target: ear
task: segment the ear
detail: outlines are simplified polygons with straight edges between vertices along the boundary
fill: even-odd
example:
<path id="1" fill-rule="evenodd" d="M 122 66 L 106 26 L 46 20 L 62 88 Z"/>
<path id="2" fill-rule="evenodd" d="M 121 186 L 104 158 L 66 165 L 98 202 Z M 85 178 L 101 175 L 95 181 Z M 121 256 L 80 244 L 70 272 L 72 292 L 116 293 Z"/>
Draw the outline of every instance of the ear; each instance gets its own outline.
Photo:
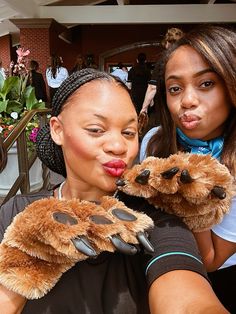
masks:
<path id="1" fill-rule="evenodd" d="M 51 136 L 54 142 L 58 145 L 62 145 L 63 143 L 63 126 L 58 117 L 51 117 L 50 122 L 50 128 Z"/>

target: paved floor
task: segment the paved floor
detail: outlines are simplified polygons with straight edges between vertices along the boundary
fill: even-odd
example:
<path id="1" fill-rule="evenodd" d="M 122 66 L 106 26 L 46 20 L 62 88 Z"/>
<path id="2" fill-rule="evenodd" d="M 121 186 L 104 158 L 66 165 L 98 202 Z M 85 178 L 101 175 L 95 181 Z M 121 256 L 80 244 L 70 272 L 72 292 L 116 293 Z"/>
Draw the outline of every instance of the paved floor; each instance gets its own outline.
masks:
<path id="1" fill-rule="evenodd" d="M 0 206 L 2 203 L 4 198 L 0 197 Z"/>

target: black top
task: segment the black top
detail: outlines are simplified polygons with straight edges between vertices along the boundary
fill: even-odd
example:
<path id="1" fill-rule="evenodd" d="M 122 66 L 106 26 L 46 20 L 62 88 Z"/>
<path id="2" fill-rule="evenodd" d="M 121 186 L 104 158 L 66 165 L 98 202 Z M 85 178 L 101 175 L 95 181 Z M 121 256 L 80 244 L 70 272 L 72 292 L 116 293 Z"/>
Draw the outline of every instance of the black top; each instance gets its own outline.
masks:
<path id="1" fill-rule="evenodd" d="M 117 197 L 128 206 L 138 211 L 144 212 L 154 219 L 155 225 L 153 230 L 150 234 L 150 240 L 155 248 L 155 252 L 151 255 L 146 253 L 141 250 L 135 256 L 129 256 L 118 253 L 113 253 L 105 252 L 101 254 L 95 259 L 89 259 L 80 262 L 64 274 L 56 285 L 47 295 L 40 299 L 27 301 L 22 314 L 142 314 L 149 314 L 148 301 L 148 290 L 152 282 L 161 275 L 172 270 L 179 269 L 191 270 L 207 277 L 200 259 L 195 241 L 192 234 L 182 222 L 177 217 L 165 213 L 156 209 L 150 205 L 142 198 L 128 196 L 120 192 Z M 5 230 L 12 220 L 15 215 L 23 210 L 25 206 L 38 199 L 53 196 L 53 190 L 49 191 L 42 191 L 32 195 L 25 196 L 17 195 L 2 206 L 0 212 L 0 241 L 2 238 Z"/>
<path id="2" fill-rule="evenodd" d="M 35 86 L 35 93 L 37 100 L 41 100 L 40 99 L 45 102 L 47 101 L 46 85 L 42 74 L 37 72 L 34 70 L 32 70 L 31 73 L 31 84 L 34 88 Z"/>
<path id="3" fill-rule="evenodd" d="M 163 63 L 162 59 L 159 59 L 155 64 L 154 68 L 152 72 L 151 78 L 148 83 L 148 84 L 152 85 L 157 86 L 157 82 L 161 74 L 162 69 L 163 67 Z"/>
<path id="4" fill-rule="evenodd" d="M 137 112 L 139 113 L 142 107 L 143 102 L 145 97 L 146 89 L 147 91 L 148 81 L 150 80 L 151 76 L 151 72 L 150 70 L 145 64 L 143 65 L 138 64 L 130 69 L 128 73 L 128 78 L 127 82 L 131 82 L 132 83 L 131 90 L 131 95 L 133 100 L 136 107 Z"/>

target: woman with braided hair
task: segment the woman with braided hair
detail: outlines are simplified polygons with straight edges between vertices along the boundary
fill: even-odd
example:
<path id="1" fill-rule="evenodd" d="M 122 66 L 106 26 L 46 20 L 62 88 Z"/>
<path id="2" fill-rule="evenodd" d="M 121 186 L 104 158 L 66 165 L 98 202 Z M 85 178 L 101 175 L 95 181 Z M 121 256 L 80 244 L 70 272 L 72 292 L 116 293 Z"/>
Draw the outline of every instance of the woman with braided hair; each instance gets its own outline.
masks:
<path id="1" fill-rule="evenodd" d="M 96 314 L 127 313 L 131 314 L 166 313 L 227 313 L 214 295 L 201 262 L 192 234 L 178 218 L 153 208 L 145 199 L 126 195 L 121 192 L 116 193 L 116 180 L 126 169 L 131 167 L 138 151 L 138 138 L 137 115 L 126 85 L 117 78 L 106 73 L 90 69 L 84 69 L 74 73 L 61 84 L 53 99 L 50 123 L 40 130 L 37 140 L 37 150 L 39 158 L 52 170 L 64 176 L 66 181 L 52 189 L 28 195 L 17 195 L 2 206 L 0 213 L 0 236 L 4 238 L 0 249 L 2 253 L 11 242 L 14 247 L 8 248 L 8 259 L 12 251 L 13 259 L 10 266 L 16 263 L 18 268 L 6 269 L 7 258 L 0 257 L 0 302 L 1 314 L 19 313 L 28 314 L 63 314 L 67 313 Z M 68 228 L 72 231 L 84 225 L 83 212 L 72 211 L 67 205 L 65 212 L 53 212 L 54 225 L 58 227 L 50 229 L 41 222 L 52 209 L 48 204 L 60 207 L 64 204 L 78 205 L 92 212 L 81 236 L 72 237 L 67 246 L 75 246 L 78 251 L 82 252 L 83 260 L 74 262 L 71 257 L 74 251 L 68 251 L 68 256 L 62 255 L 66 241 L 64 229 L 54 237 L 54 245 L 62 235 L 64 242 L 50 247 L 53 260 L 45 261 L 45 250 L 49 250 L 50 235 L 58 228 Z M 102 238 L 101 230 L 108 232 L 119 225 L 120 234 L 133 234 L 138 240 L 134 246 L 115 234 Z M 148 240 L 144 232 L 140 232 L 139 217 L 153 223 Z M 124 210 L 114 207 L 108 219 L 101 206 L 109 199 L 110 203 L 118 204 Z M 37 247 L 41 252 L 40 258 L 34 248 L 36 244 L 28 239 L 34 236 L 42 239 L 46 232 L 44 244 Z M 22 217 L 24 217 L 19 230 L 11 240 L 5 238 Z M 41 294 L 40 281 L 44 269 L 48 269 L 45 285 L 49 287 Z M 98 242 L 109 248 L 100 254 L 92 247 Z M 34 235 L 29 231 L 26 239 L 23 232 L 32 222 L 37 231 Z M 35 203 L 39 205 L 36 217 L 26 215 Z M 66 266 L 58 278 L 53 277 L 63 260 Z M 30 244 L 24 252 L 24 244 L 18 248 L 19 238 Z M 93 236 L 92 222 L 99 231 L 93 238 L 94 243 L 88 240 Z M 8 282 L 20 267 L 21 273 Z M 174 249 L 177 255 L 167 254 Z M 28 251 L 35 252 L 30 255 L 24 256 Z M 35 284 L 34 293 L 29 292 Z M 33 278 L 30 285 L 29 278 Z M 21 281 L 25 283 L 22 288 Z M 102 210 L 103 216 L 99 215 Z"/>

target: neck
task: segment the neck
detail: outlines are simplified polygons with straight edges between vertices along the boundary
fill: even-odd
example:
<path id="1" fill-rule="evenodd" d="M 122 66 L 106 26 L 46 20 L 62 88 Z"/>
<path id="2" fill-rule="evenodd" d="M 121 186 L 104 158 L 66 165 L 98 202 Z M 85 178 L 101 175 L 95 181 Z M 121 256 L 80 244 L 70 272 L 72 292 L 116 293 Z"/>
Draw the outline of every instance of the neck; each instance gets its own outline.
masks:
<path id="1" fill-rule="evenodd" d="M 88 201 L 99 201 L 103 196 L 110 195 L 114 195 L 114 191 L 110 193 L 102 190 L 96 190 L 98 189 L 91 190 L 91 188 L 87 190 L 83 190 L 79 188 L 72 186 L 67 180 L 63 182 L 62 182 L 57 191 L 57 198 L 62 200 L 68 200 L 76 198 L 77 199 Z"/>

